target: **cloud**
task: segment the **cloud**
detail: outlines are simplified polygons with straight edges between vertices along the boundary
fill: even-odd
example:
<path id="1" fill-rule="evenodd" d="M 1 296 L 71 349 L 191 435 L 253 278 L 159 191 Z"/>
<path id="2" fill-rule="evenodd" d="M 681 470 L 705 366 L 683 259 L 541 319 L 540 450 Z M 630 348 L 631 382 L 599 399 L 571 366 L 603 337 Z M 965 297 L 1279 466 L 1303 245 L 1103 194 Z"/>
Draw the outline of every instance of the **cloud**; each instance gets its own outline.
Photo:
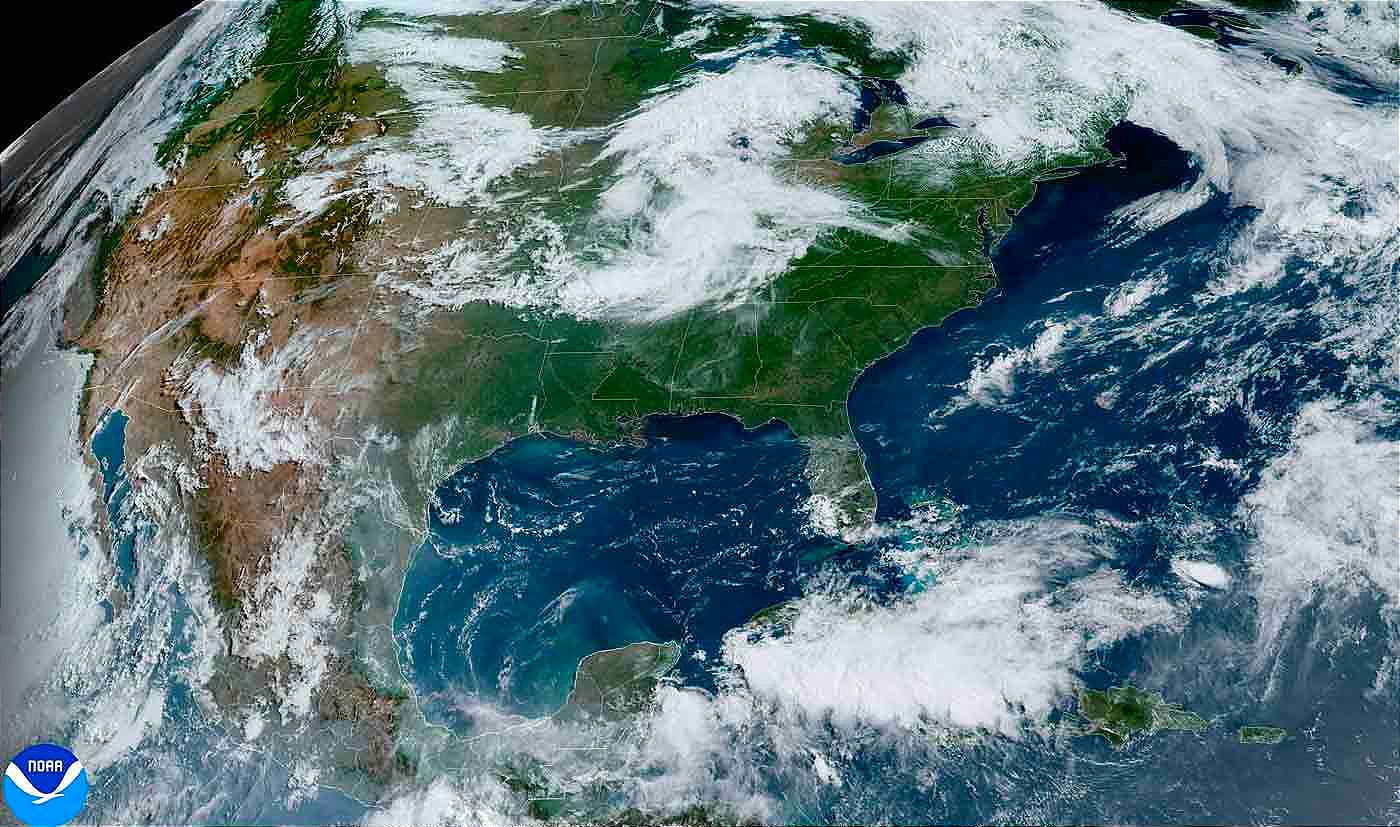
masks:
<path id="1" fill-rule="evenodd" d="M 730 306 L 744 301 L 786 269 L 819 235 L 842 226 L 889 237 L 891 233 L 863 214 L 860 206 L 831 191 L 793 183 L 780 167 L 791 155 L 788 143 L 819 123 L 846 119 L 856 97 L 848 79 L 824 68 L 782 59 L 742 60 L 724 73 L 697 73 L 682 85 L 652 99 L 621 123 L 607 144 L 601 159 L 617 163 L 618 180 L 604 193 L 591 229 L 595 240 L 555 267 L 563 308 L 582 316 L 618 316 L 635 320 L 661 319 L 701 305 Z"/>
<path id="2" fill-rule="evenodd" d="M 1255 536 L 1248 552 L 1259 605 L 1261 655 L 1271 655 L 1303 606 L 1307 605 L 1325 587 L 1324 600 L 1376 593 L 1394 620 L 1400 608 L 1400 443 L 1380 436 L 1375 428 L 1385 413 L 1378 402 L 1349 406 L 1326 400 L 1304 406 L 1293 429 L 1291 448 L 1265 468 L 1257 488 L 1245 497 L 1238 512 Z"/>
<path id="3" fill-rule="evenodd" d="M 968 396 L 984 405 L 993 405 L 1013 395 L 1017 374 L 1026 371 L 1047 372 L 1053 368 L 1057 357 L 1074 327 L 1073 323 L 1062 321 L 1047 321 L 1032 343 L 1025 347 L 1011 349 L 986 360 L 976 362 L 964 384 Z"/>
<path id="4" fill-rule="evenodd" d="M 205 449 L 225 455 L 230 471 L 239 475 L 249 470 L 269 471 L 276 465 L 289 462 L 321 464 L 323 436 L 315 418 L 310 415 L 310 399 L 301 389 L 325 382 L 324 371 L 307 371 L 315 356 L 325 357 L 328 345 L 340 340 L 302 333 L 296 335 L 283 348 L 273 349 L 266 359 L 258 357 L 258 349 L 265 343 L 266 333 L 246 341 L 237 365 L 224 369 L 207 360 L 190 369 L 179 404 Z M 279 397 L 296 401 L 278 404 Z"/>
<path id="5" fill-rule="evenodd" d="M 1174 624 L 1178 613 L 1165 598 L 1127 586 L 1116 572 L 1104 566 L 1088 529 L 1075 522 L 1045 521 L 1004 528 L 980 546 L 931 553 L 923 567 L 924 591 L 888 604 L 870 604 L 865 597 L 845 591 L 811 594 L 798 602 L 796 616 L 785 635 L 758 635 L 740 629 L 725 638 L 725 656 L 740 669 L 752 692 L 813 716 L 829 716 L 840 725 L 863 723 L 906 730 L 926 721 L 990 730 L 1017 738 L 1025 721 L 1043 718 L 1061 695 L 1071 690 L 1075 673 L 1097 651 L 1146 629 Z"/>
<path id="6" fill-rule="evenodd" d="M 456 785 L 441 775 L 425 786 L 404 792 L 388 800 L 385 804 L 370 811 L 362 823 L 371 827 L 396 827 L 410 824 L 473 827 L 494 827 L 501 825 L 525 823 L 527 818 L 509 816 L 513 803 L 511 794 L 488 773 L 472 779 L 470 787 Z"/>
<path id="7" fill-rule="evenodd" d="M 410 25 L 390 28 L 371 26 L 354 33 L 349 46 L 352 60 L 383 65 L 386 78 L 401 90 L 412 108 L 392 114 L 413 114 L 415 126 L 410 133 L 372 151 L 363 162 L 370 183 L 379 187 L 400 187 L 420 192 L 435 204 L 458 205 L 488 200 L 487 187 L 562 144 L 560 131 L 533 128 L 527 115 L 469 100 L 474 88 L 470 83 L 441 70 L 445 67 L 465 71 L 494 72 L 504 70 L 506 59 L 519 54 L 507 44 L 484 39 L 451 37 L 424 26 Z"/>
<path id="8" fill-rule="evenodd" d="M 1197 157 L 1205 184 L 1260 212 L 1233 247 L 1231 265 L 1221 273 L 1215 291 L 1226 294 L 1274 282 L 1284 256 L 1297 255 L 1321 267 L 1369 254 L 1392 239 L 1400 195 L 1395 179 L 1400 150 L 1395 140 L 1396 100 L 1369 107 L 1328 86 L 1324 75 L 1292 76 L 1250 48 L 1223 50 L 1188 33 L 1096 4 L 981 4 L 821 3 L 783 4 L 783 15 L 806 11 L 864 22 L 872 31 L 875 47 L 908 52 L 915 58 L 899 80 L 917 111 L 953 111 L 961 120 L 960 141 L 996 163 L 1014 164 L 1046 154 L 1080 152 L 1099 140 L 1102 118 L 1122 116 L 1165 135 Z M 1382 86 L 1394 89 L 1395 70 L 1380 57 L 1393 47 L 1395 10 L 1379 3 L 1365 15 L 1338 11 L 1318 20 L 1301 8 L 1283 22 L 1271 20 L 1260 37 L 1273 37 L 1273 28 L 1288 25 L 1319 30 L 1338 45 L 1373 59 Z M 1203 189 L 1197 188 L 1126 211 L 1156 226 L 1204 204 Z M 762 15 L 761 7 L 743 4 L 744 11 Z"/>

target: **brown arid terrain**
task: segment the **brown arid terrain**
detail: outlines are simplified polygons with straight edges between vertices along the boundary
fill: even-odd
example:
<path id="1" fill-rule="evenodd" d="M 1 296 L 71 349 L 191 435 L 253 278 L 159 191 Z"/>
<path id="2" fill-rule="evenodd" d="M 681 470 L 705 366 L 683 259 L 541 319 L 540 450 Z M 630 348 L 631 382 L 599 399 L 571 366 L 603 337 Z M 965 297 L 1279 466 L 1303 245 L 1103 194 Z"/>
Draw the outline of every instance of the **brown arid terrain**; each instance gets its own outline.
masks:
<path id="1" fill-rule="evenodd" d="M 279 201 L 275 165 L 312 145 L 309 116 L 254 136 L 268 150 L 257 167 L 236 157 L 249 136 L 231 136 L 177 166 L 175 175 L 105 240 L 90 283 L 80 283 L 68 300 L 67 330 L 75 344 L 94 356 L 81 413 L 83 439 L 88 439 L 110 409 L 130 411 L 126 456 L 138 458 L 163 442 L 196 461 L 197 482 L 183 489 L 196 543 L 208 564 L 213 599 L 222 613 L 227 650 L 207 688 L 236 725 L 262 718 L 255 710 L 283 710 L 282 723 L 294 730 L 305 726 L 285 705 L 308 707 L 333 731 L 342 766 L 384 782 L 396 771 L 394 744 L 404 692 L 370 685 L 351 648 L 353 614 L 363 602 L 364 588 L 341 540 L 353 510 L 333 505 L 328 484 L 338 468 L 361 451 L 360 437 L 377 416 L 376 402 L 385 366 L 394 362 L 402 336 L 390 322 L 404 297 L 380 289 L 359 265 L 401 247 L 420 217 L 398 210 L 370 230 L 367 199 L 345 198 L 311 217 L 299 219 Z M 308 640 L 261 640 L 268 605 L 287 600 L 292 622 L 312 622 Z M 322 140 L 328 149 L 374 140 L 386 130 L 381 121 L 342 113 L 345 126 Z M 213 124 L 264 93 L 256 77 L 208 117 Z M 291 554 L 301 568 L 297 594 L 279 594 L 289 581 L 268 578 Z M 315 690 L 311 701 L 286 697 L 293 685 Z M 245 450 L 238 440 L 274 446 L 271 451 Z M 336 104 L 356 105 L 348 90 Z"/>
<path id="2" fill-rule="evenodd" d="M 945 203 L 920 197 L 903 223 L 925 222 L 949 254 L 935 263 L 916 245 L 852 236 L 830 249 L 814 249 L 758 300 L 645 321 L 522 310 L 552 268 L 571 267 L 569 243 L 588 244 L 596 199 L 620 161 L 604 155 L 598 126 L 611 123 L 685 63 L 652 41 L 643 12 L 628 5 L 612 14 L 474 18 L 470 26 L 519 26 L 520 60 L 503 73 L 474 73 L 475 89 L 500 108 L 489 112 L 539 129 L 540 145 L 503 172 L 491 173 L 491 153 L 453 144 L 422 175 L 448 175 L 468 196 L 434 195 L 431 180 L 385 178 L 399 148 L 424 143 L 397 51 L 367 63 L 344 63 L 344 55 L 275 60 L 223 91 L 161 146 L 169 177 L 102 239 L 91 280 L 79 283 L 67 301 L 69 338 L 94 358 L 81 412 L 81 437 L 89 440 L 110 410 L 128 411 L 125 456 L 136 459 L 164 446 L 181 459 L 179 505 L 207 570 L 224 646 L 206 686 L 221 718 L 252 741 L 270 730 L 337 755 L 331 764 L 361 783 L 381 784 L 415 762 L 396 753 L 407 691 L 391 630 L 407 561 L 422 541 L 436 486 L 456 469 L 519 435 L 544 430 L 596 445 L 637 442 L 649 414 L 722 411 L 753 428 L 780 417 L 806 443 L 811 520 L 832 535 L 863 531 L 874 514 L 874 493 L 845 416 L 845 394 L 858 371 L 920 327 L 978 299 L 990 283 L 980 221 L 1033 191 L 1030 174 L 965 185 Z M 842 167 L 827 159 L 838 133 L 808 124 L 785 138 L 807 163 L 782 165 L 784 180 L 883 192 L 897 183 L 894 166 Z M 536 28 L 598 32 L 563 49 L 532 34 Z M 883 295 L 908 284 L 920 303 L 907 309 Z M 884 111 L 871 135 L 893 134 L 898 119 Z M 297 14 L 284 8 L 271 25 L 293 25 Z M 872 254 L 897 264 L 862 270 Z M 499 192 L 472 192 L 489 180 Z"/>
<path id="3" fill-rule="evenodd" d="M 1394 742 L 1400 657 L 1394 471 L 1400 461 L 1396 328 L 1396 4 L 1241 3 L 1187 9 L 1135 0 L 1029 4 L 252 0 L 208 3 L 110 68 L 0 155 L 0 359 L 5 381 L 1 748 L 63 744 L 92 774 L 85 814 L 92 823 L 639 824 L 995 823 L 1396 823 Z"/>

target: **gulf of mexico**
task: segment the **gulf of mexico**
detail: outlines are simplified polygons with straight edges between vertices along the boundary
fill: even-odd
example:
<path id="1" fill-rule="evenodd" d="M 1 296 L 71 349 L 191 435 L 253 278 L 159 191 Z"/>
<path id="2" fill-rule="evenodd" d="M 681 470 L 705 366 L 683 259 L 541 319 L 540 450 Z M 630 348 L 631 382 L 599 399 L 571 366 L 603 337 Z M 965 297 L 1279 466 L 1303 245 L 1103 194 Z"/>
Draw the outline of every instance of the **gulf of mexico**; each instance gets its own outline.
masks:
<path id="1" fill-rule="evenodd" d="M 716 654 L 723 634 L 763 608 L 797 594 L 800 576 L 843 548 L 811 535 L 802 506 L 809 493 L 801 474 L 806 450 L 786 426 L 774 423 L 748 432 L 727 416 L 650 419 L 644 444 L 603 450 L 547 435 L 523 438 L 462 469 L 439 487 L 440 506 L 431 510 L 429 535 L 409 568 L 394 626 L 407 672 L 430 718 L 467 727 L 472 703 L 487 703 L 525 714 L 548 714 L 565 701 L 578 660 L 591 652 L 639 641 L 677 641 L 684 647 L 680 673 L 687 683 L 705 685 L 712 681 L 704 664 Z"/>

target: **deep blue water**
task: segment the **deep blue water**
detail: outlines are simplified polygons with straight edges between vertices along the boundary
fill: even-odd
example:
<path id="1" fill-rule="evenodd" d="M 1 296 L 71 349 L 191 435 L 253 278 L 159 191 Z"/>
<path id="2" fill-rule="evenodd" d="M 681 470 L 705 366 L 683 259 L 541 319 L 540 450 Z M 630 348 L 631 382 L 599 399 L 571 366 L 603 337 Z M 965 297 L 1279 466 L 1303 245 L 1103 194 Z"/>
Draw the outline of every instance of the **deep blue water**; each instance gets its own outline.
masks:
<path id="1" fill-rule="evenodd" d="M 1002 289 L 983 305 L 925 332 L 860 377 L 849 406 L 880 500 L 880 520 L 897 521 L 933 492 L 959 503 L 970 522 L 1063 513 L 1119 517 L 1135 524 L 1117 540 L 1116 561 L 1139 586 L 1159 587 L 1170 557 L 1201 542 L 1238 577 L 1245 575 L 1230 517 L 1268 459 L 1283 449 L 1291 415 L 1309 399 L 1347 396 L 1346 365 L 1319 343 L 1325 334 L 1305 309 L 1349 295 L 1345 279 L 1292 262 L 1278 284 L 1201 306 L 1193 298 L 1222 271 L 1223 245 L 1250 216 L 1223 197 L 1141 239 L 1106 228 L 1107 213 L 1140 194 L 1183 184 L 1192 174 L 1175 148 L 1128 130 L 1128 160 L 1045 185 L 995 253 Z M 456 691 L 534 714 L 560 702 L 579 655 L 638 639 L 676 639 L 686 646 L 680 674 L 688 685 L 711 684 L 698 650 L 715 655 L 720 634 L 761 608 L 798 592 L 803 575 L 833 565 L 867 566 L 870 553 L 813 540 L 801 531 L 801 447 L 780 425 L 749 433 L 714 417 L 656 421 L 646 446 L 600 451 L 546 436 L 519 440 L 453 476 L 440 494 L 461 521 L 431 512 L 432 538 L 413 561 L 395 628 L 431 718 L 470 727 L 451 705 Z M 1123 756 L 1088 738 L 1063 751 L 1033 740 L 945 750 L 933 772 L 907 746 L 870 733 L 832 736 L 845 755 L 842 790 L 798 791 L 805 808 L 793 820 L 915 822 L 1027 821 L 1026 812 L 1056 822 L 1342 823 L 1374 820 L 1395 794 L 1397 699 L 1365 692 L 1388 648 L 1377 600 L 1303 609 L 1276 669 L 1281 692 L 1267 699 L 1231 641 L 1248 643 L 1254 606 L 1241 590 L 1204 596 L 1184 631 L 1129 642 L 1089 667 L 1084 679 L 1102 686 L 1131 676 L 1218 720 L 1211 738 L 1159 733 Z M 149 801 L 148 819 L 176 824 L 215 794 L 220 803 L 199 817 L 226 823 L 350 823 L 365 808 L 333 791 L 288 812 L 286 771 L 272 760 L 228 760 L 229 743 L 199 722 L 187 685 L 171 680 L 165 714 L 175 735 L 112 766 L 94 792 L 92 817 L 103 819 L 107 801 Z M 118 585 L 135 588 L 143 526 L 131 513 L 123 464 L 125 417 L 117 411 L 99 427 L 91 446 L 103 474 L 103 499 L 115 533 Z M 1050 369 L 1017 368 L 1008 391 L 987 402 L 967 399 L 965 383 L 976 367 L 1029 348 L 1048 322 L 1071 325 Z M 1281 72 L 1305 65 L 1360 104 L 1394 105 L 1397 93 L 1337 56 L 1316 55 L 1302 38 L 1295 54 L 1279 48 Z M 54 255 L 35 248 L 0 283 L 1 316 L 49 269 Z M 1244 365 L 1240 390 L 1218 407 L 1204 407 L 1184 389 L 1225 364 Z M 1126 281 L 1160 278 L 1161 288 L 1119 321 L 1105 320 L 1104 302 Z M 1277 749 L 1239 746 L 1225 733 L 1242 722 L 1283 724 L 1295 735 Z M 189 610 L 176 591 L 175 643 L 161 657 L 186 657 Z M 133 660 L 150 654 L 138 621 L 124 641 Z M 171 797 L 160 786 L 171 777 L 209 779 Z M 1204 539 L 1183 529 L 1198 518 L 1220 526 Z M 1357 629 L 1356 638 L 1334 646 L 1336 628 Z M 1251 34 L 1231 28 L 1229 45 L 1245 44 Z M 771 53 L 800 51 L 787 35 Z M 1203 457 L 1239 464 L 1233 475 Z"/>
<path id="2" fill-rule="evenodd" d="M 518 440 L 453 475 L 438 491 L 443 507 L 430 510 L 430 539 L 418 552 L 407 575 L 395 629 L 405 653 L 405 664 L 432 718 L 464 726 L 471 722 L 451 706 L 472 697 L 530 715 L 552 711 L 565 700 L 578 659 L 594 651 L 643 640 L 683 642 L 688 656 L 700 649 L 714 655 L 722 635 L 760 610 L 797 593 L 797 578 L 846 548 L 804 533 L 801 506 L 809 490 L 801 478 L 805 450 L 785 426 L 773 424 L 748 432 L 727 416 L 651 419 L 644 446 L 599 450 L 564 439 L 540 435 Z M 704 685 L 711 679 L 700 661 L 688 657 L 679 668 L 688 681 Z"/>
<path id="3" fill-rule="evenodd" d="M 852 117 L 852 128 L 855 133 L 861 133 L 870 126 L 875 112 L 882 104 L 889 103 L 903 106 L 908 104 L 907 96 L 902 87 L 895 80 L 865 77 L 861 79 L 859 85 L 859 104 Z"/>
<path id="4" fill-rule="evenodd" d="M 579 657 L 641 639 L 682 641 L 688 653 L 716 653 L 722 635 L 758 610 L 798 593 L 801 579 L 838 556 L 853 564 L 868 564 L 874 550 L 847 550 L 804 533 L 803 448 L 780 423 L 748 433 L 726 417 L 653 418 L 644 447 L 598 451 L 564 439 L 540 436 L 519 440 L 457 473 L 437 491 L 442 506 L 430 511 L 430 536 L 409 567 L 395 625 L 407 670 L 433 719 L 469 728 L 470 718 L 455 709 L 475 698 L 531 715 L 549 712 L 565 699 Z M 1110 131 L 1108 147 L 1123 159 L 1047 185 L 999 251 L 998 266 L 1007 270 L 1002 297 L 915 337 L 907 347 L 869 369 L 857 382 L 849 406 L 886 521 L 908 516 L 906 496 L 948 495 L 978 518 L 1001 519 L 1041 508 L 1044 490 L 1060 490 L 1065 482 L 1047 476 L 1062 452 L 1079 450 L 1058 442 L 1072 426 L 1045 416 L 1045 449 L 1026 450 L 1038 428 L 1024 417 L 995 410 L 966 409 L 927 426 L 984 346 L 978 331 L 1016 331 L 1044 315 L 1043 296 L 1082 286 L 1082 280 L 1035 281 L 1037 238 L 1088 239 L 1107 212 L 1146 193 L 1190 184 L 1196 174 L 1187 156 L 1154 133 L 1125 124 Z M 1143 571 L 1159 574 L 1169 559 L 1145 536 L 1140 560 Z M 679 670 L 687 683 L 706 686 L 712 681 L 703 661 L 687 657 Z M 872 582 L 882 591 L 910 586 L 898 576 L 885 581 L 877 571 Z M 1214 214 L 1204 219 L 1214 240 L 1221 229 Z M 1141 252 L 1129 247 L 1119 253 L 1125 260 Z M 1078 426 L 1107 429 L 1091 418 Z M 1073 227 L 1055 216 L 1075 215 Z"/>
<path id="5" fill-rule="evenodd" d="M 36 248 L 26 252 L 0 280 L 0 318 L 4 318 L 9 312 L 38 282 L 57 260 L 60 254 L 56 251 L 43 251 Z"/>
<path id="6" fill-rule="evenodd" d="M 1192 345 L 1168 358 L 1115 336 L 1119 331 L 1088 330 L 1080 341 L 1074 338 L 1085 317 L 1102 317 L 1106 296 L 1121 283 L 1159 271 L 1168 273 L 1163 293 L 1148 301 L 1180 305 L 1215 276 L 1219 242 L 1250 217 L 1220 197 L 1165 229 L 1123 246 L 1104 245 L 1098 231 L 1104 218 L 1113 208 L 1153 191 L 1187 185 L 1196 174 L 1185 154 L 1149 131 L 1125 126 L 1111 134 L 1113 149 L 1130 154 L 1128 162 L 1110 164 L 1041 186 L 1033 204 L 1018 218 L 994 255 L 1001 289 L 982 305 L 917 334 L 902 351 L 872 366 L 857 380 L 848 407 L 878 491 L 882 518 L 905 517 L 910 494 L 923 499 L 931 488 L 972 510 L 972 518 L 1013 518 L 1060 505 L 1087 510 L 1106 508 L 1130 518 L 1154 513 L 1182 489 L 1203 492 L 1233 508 L 1235 493 L 1215 472 L 1191 465 L 1198 455 L 1156 457 L 1115 474 L 1110 460 L 1129 447 L 1162 442 L 1175 454 L 1202 446 L 1182 440 L 1181 425 L 1199 415 L 1185 402 L 1163 398 L 1215 352 Z M 976 367 L 1030 348 L 1049 320 L 1072 324 L 1069 343 L 1052 370 L 1015 369 L 1012 391 L 992 404 L 968 403 L 965 384 Z M 1238 409 L 1228 408 L 1196 426 L 1190 436 L 1221 449 L 1223 458 L 1238 458 L 1252 448 Z M 1098 395 L 1113 387 L 1117 397 L 1108 409 Z M 1153 368 L 1140 370 L 1149 358 L 1161 359 Z"/>
<path id="7" fill-rule="evenodd" d="M 1125 124 L 1110 132 L 1110 146 L 1122 158 L 1043 185 L 995 252 L 1000 289 L 984 303 L 923 332 L 860 375 L 849 400 L 851 418 L 879 498 L 879 521 L 895 524 L 932 495 L 958 503 L 965 523 L 1069 517 L 1105 527 L 1113 564 L 1138 588 L 1171 593 L 1170 560 L 1186 552 L 1206 552 L 1238 578 L 1248 578 L 1235 510 L 1268 461 L 1288 447 L 1290 423 L 1303 403 L 1323 397 L 1347 398 L 1346 365 L 1327 347 L 1312 308 L 1324 297 L 1344 299 L 1357 282 L 1290 261 L 1276 284 L 1201 302 L 1208 285 L 1226 273 L 1224 250 L 1251 213 L 1220 197 L 1151 233 L 1113 223 L 1113 211 L 1144 195 L 1189 186 L 1198 173 L 1189 157 L 1159 135 Z M 678 640 L 685 646 L 680 677 L 687 685 L 711 685 L 697 649 L 713 657 L 722 634 L 763 607 L 799 592 L 803 577 L 826 566 L 869 567 L 874 549 L 840 550 L 802 533 L 802 448 L 780 424 L 747 433 L 723 417 L 655 420 L 645 446 L 603 452 L 546 436 L 520 440 L 455 474 L 439 492 L 444 508 L 431 513 L 431 536 L 410 567 L 394 629 L 430 718 L 469 730 L 472 698 L 535 715 L 563 700 L 578 656 L 634 640 Z M 833 749 L 845 753 L 845 787 L 805 794 L 792 820 L 929 822 L 1043 819 L 1064 822 L 1359 821 L 1375 815 L 1393 793 L 1400 740 L 1374 723 L 1397 721 L 1397 701 L 1368 691 L 1388 635 L 1374 601 L 1308 607 L 1272 674 L 1287 688 L 1269 696 L 1249 662 L 1256 610 L 1248 588 L 1203 594 L 1183 629 L 1131 638 L 1093 658 L 1080 677 L 1094 687 L 1130 680 L 1162 692 L 1215 722 L 1206 736 L 1159 733 L 1121 754 L 1090 738 L 1061 750 L 1036 739 L 989 742 L 940 754 L 936 786 L 913 784 L 925 759 L 918 745 L 878 736 L 833 733 Z M 1296 733 L 1278 748 L 1247 747 L 1232 741 L 1234 726 L 1272 722 Z M 1366 629 L 1364 642 L 1324 659 L 1312 650 L 1338 628 Z M 971 395 L 969 378 L 1003 356 L 1013 367 L 981 396 Z M 1054 325 L 1065 335 L 1041 360 L 1032 345 Z M 1213 402 L 1204 390 L 1226 372 L 1231 390 Z M 907 587 L 875 573 L 875 590 Z M 1136 284 L 1137 300 L 1115 304 Z"/>
<path id="8" fill-rule="evenodd" d="M 1305 261 L 1287 261 L 1278 283 L 1201 302 L 1209 284 L 1228 274 L 1227 245 L 1252 214 L 1221 197 L 1146 235 L 1111 223 L 1110 212 L 1141 194 L 1185 185 L 1194 175 L 1187 158 L 1167 142 L 1143 130 L 1119 128 L 1115 136 L 1127 159 L 1043 185 L 995 253 L 1000 290 L 984 304 L 916 335 L 905 348 L 867 369 L 853 389 L 848 407 L 880 499 L 881 520 L 898 520 L 934 494 L 963 505 L 968 522 L 1068 515 L 1113 526 L 1114 565 L 1139 588 L 1169 590 L 1171 558 L 1205 550 L 1239 579 L 1248 579 L 1236 509 L 1269 460 L 1286 450 L 1295 413 L 1311 399 L 1358 400 L 1346 379 L 1350 365 L 1331 348 L 1312 308 L 1356 297 L 1354 272 L 1322 272 Z M 1390 635 L 1376 599 L 1307 606 L 1273 670 L 1279 693 L 1270 697 L 1248 661 L 1256 622 L 1254 601 L 1243 589 L 1205 595 L 1184 630 L 1129 639 L 1089 664 L 1082 678 L 1097 687 L 1134 679 L 1216 721 L 1207 737 L 1158 734 L 1125 757 L 1089 740 L 1064 756 L 1034 743 L 978 748 L 940 775 L 957 781 L 937 795 L 938 821 L 986 820 L 986 786 L 1007 780 L 995 768 L 1015 765 L 1023 783 L 1061 789 L 1037 815 L 1052 821 L 1374 821 L 1393 798 L 1400 755 L 1396 697 L 1369 691 Z M 917 796 L 830 803 L 832 820 L 862 820 L 874 812 L 897 822 L 924 820 L 932 804 Z M 1238 745 L 1230 736 L 1235 726 L 1270 721 L 1290 729 L 1296 737 L 1273 749 Z M 1008 384 L 978 399 L 968 393 L 976 368 L 1021 354 Z M 1151 280 L 1155 290 L 1128 313 L 1107 312 L 1116 289 Z M 1065 340 L 1045 365 L 1026 354 L 1050 324 L 1067 324 Z M 873 785 L 908 757 L 874 747 L 861 781 Z M 1354 644 L 1322 654 L 1323 643 L 1347 629 L 1362 630 Z M 1201 390 L 1227 374 L 1229 391 L 1208 404 Z M 1018 787 L 1010 800 L 1036 798 Z M 1086 792 L 1061 787 L 1070 778 Z"/>
<path id="9" fill-rule="evenodd" d="M 923 143 L 933 137 L 928 135 L 917 135 L 890 140 L 876 140 L 849 153 L 833 156 L 832 160 L 843 165 L 854 165 L 861 164 L 902 152 Z"/>
<path id="10" fill-rule="evenodd" d="M 957 125 L 943 115 L 936 115 L 922 119 L 915 123 L 912 128 L 920 130 L 943 128 L 957 128 Z"/>

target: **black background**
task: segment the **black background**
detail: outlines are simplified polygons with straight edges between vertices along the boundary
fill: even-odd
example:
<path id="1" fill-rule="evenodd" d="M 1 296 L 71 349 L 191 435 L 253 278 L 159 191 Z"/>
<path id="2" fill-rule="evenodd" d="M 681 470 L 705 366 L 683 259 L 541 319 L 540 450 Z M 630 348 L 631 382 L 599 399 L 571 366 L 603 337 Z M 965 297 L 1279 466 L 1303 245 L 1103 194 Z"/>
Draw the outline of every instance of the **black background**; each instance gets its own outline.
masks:
<path id="1" fill-rule="evenodd" d="M 22 13 L 0 11 L 0 27 L 7 32 L 0 46 L 0 69 L 7 80 L 5 113 L 0 118 L 0 150 L 9 145 L 56 105 L 137 44 L 198 3 L 187 0 L 138 0 L 71 4 L 62 0 L 21 0 Z"/>

